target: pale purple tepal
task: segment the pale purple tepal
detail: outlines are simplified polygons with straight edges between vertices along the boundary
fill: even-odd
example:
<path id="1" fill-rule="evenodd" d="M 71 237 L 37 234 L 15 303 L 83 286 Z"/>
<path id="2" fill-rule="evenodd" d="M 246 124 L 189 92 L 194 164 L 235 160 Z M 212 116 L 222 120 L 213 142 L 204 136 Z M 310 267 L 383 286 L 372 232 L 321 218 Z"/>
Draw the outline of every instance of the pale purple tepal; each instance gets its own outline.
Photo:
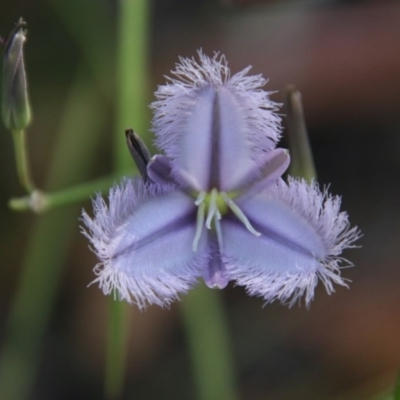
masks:
<path id="1" fill-rule="evenodd" d="M 94 218 L 83 211 L 84 233 L 89 239 L 100 262 L 95 268 L 96 281 L 106 295 L 117 290 L 118 296 L 143 308 L 148 304 L 167 305 L 191 288 L 201 276 L 211 288 L 224 288 L 230 280 L 245 288 L 249 294 L 260 296 L 267 302 L 278 300 L 292 304 L 304 294 L 306 305 L 312 300 L 318 280 L 322 281 L 328 293 L 334 292 L 334 284 L 347 286 L 340 274 L 341 263 L 350 264 L 339 255 L 346 248 L 352 247 L 360 235 L 356 227 L 350 228 L 347 213 L 340 211 L 340 198 L 319 189 L 317 184 L 291 178 L 285 183 L 281 177 L 289 165 L 290 158 L 287 150 L 274 148 L 281 135 L 280 117 L 276 114 L 277 106 L 262 89 L 266 82 L 260 75 L 248 76 L 249 67 L 231 77 L 224 55 L 210 58 L 199 52 L 199 60 L 181 59 L 167 85 L 160 86 L 155 94 L 157 99 L 152 105 L 154 112 L 153 128 L 158 146 L 166 155 L 155 155 L 147 164 L 147 178 L 126 178 L 110 190 L 108 204 L 99 194 L 93 202 Z"/>

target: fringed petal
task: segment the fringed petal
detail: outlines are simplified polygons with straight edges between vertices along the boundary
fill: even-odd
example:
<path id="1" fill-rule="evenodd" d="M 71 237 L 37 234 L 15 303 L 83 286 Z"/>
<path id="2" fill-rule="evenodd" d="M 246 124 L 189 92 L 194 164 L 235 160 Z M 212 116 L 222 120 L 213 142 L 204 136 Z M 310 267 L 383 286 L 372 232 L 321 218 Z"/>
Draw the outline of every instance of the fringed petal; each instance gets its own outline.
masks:
<path id="1" fill-rule="evenodd" d="M 263 162 L 266 153 L 272 150 L 281 136 L 280 117 L 276 115 L 277 105 L 269 99 L 269 93 L 260 89 L 266 82 L 260 75 L 248 76 L 249 67 L 231 77 L 225 58 L 217 54 L 211 59 L 199 51 L 199 63 L 193 59 L 181 59 L 173 73 L 176 78 L 170 79 L 170 83 L 159 87 L 156 93 L 157 100 L 151 105 L 155 111 L 153 129 L 157 137 L 156 143 L 171 159 L 174 173 L 177 179 L 184 174 L 190 176 L 197 190 L 209 190 L 214 187 L 225 191 L 234 190 L 236 186 L 251 169 Z"/>
<path id="2" fill-rule="evenodd" d="M 97 276 L 96 281 L 106 295 L 116 290 L 120 298 L 137 304 L 142 309 L 148 304 L 168 305 L 177 298 L 179 293 L 184 293 L 195 283 L 197 278 L 202 275 L 202 267 L 208 263 L 207 236 L 206 232 L 199 241 L 197 253 L 192 252 L 192 244 L 195 233 L 196 210 L 192 198 L 170 187 L 162 187 L 155 184 L 146 186 L 140 179 L 132 180 L 128 179 L 110 189 L 108 206 L 100 195 L 93 201 L 94 217 L 89 217 L 84 211 L 82 219 L 87 229 L 82 231 L 89 239 L 100 262 L 95 269 Z"/>
<path id="3" fill-rule="evenodd" d="M 288 186 L 281 180 L 261 194 L 242 202 L 238 201 L 239 205 L 257 231 L 261 232 L 260 238 L 252 235 L 238 222 L 232 218 L 226 218 L 222 224 L 224 242 L 223 257 L 229 277 L 236 280 L 237 284 L 245 286 L 250 295 L 262 296 L 267 303 L 277 300 L 293 305 L 300 297 L 304 296 L 307 306 L 313 298 L 315 286 L 320 278 L 329 294 L 334 291 L 333 283 L 346 286 L 345 280 L 340 276 L 340 263 L 345 260 L 339 256 L 345 248 L 351 248 L 360 235 L 357 227 L 350 228 L 347 214 L 340 211 L 340 198 L 320 191 L 316 183 L 309 185 L 305 182 L 290 179 Z"/>

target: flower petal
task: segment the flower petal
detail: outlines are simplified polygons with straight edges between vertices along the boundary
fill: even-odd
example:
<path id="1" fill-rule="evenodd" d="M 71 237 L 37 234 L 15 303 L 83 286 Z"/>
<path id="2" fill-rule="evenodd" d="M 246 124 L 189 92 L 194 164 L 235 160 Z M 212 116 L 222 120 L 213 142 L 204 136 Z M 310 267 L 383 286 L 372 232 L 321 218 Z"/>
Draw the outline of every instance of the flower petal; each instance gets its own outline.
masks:
<path id="1" fill-rule="evenodd" d="M 246 113 L 243 106 L 239 101 L 238 97 L 225 87 L 220 87 L 216 93 L 216 97 L 214 107 L 214 126 L 212 150 L 213 157 L 210 167 L 210 188 L 216 187 L 223 191 L 233 191 L 249 172 L 257 168 L 257 164 L 252 157 L 251 145 L 248 136 L 249 136 L 248 127 L 246 123 Z"/>
<path id="2" fill-rule="evenodd" d="M 226 191 L 233 190 L 238 182 L 253 168 L 263 162 L 266 153 L 272 150 L 280 137 L 280 118 L 274 113 L 277 109 L 277 105 L 269 99 L 269 93 L 260 89 L 267 82 L 260 76 L 246 76 L 248 68 L 230 77 L 230 72 L 224 57 L 217 54 L 211 59 L 199 52 L 199 63 L 192 59 L 181 59 L 173 73 L 177 79 L 170 79 L 171 83 L 159 87 L 156 93 L 157 101 L 152 104 L 155 114 L 153 124 L 153 130 L 157 136 L 156 144 L 166 152 L 171 161 L 176 179 L 183 175 L 189 175 L 198 191 L 215 188 Z"/>
<path id="3" fill-rule="evenodd" d="M 240 198 L 243 199 L 247 198 L 259 193 L 267 188 L 279 179 L 288 168 L 290 161 L 289 152 L 285 149 L 280 148 L 273 150 L 267 154 L 262 166 L 250 172 L 237 187 L 237 190 L 241 192 Z"/>
<path id="4" fill-rule="evenodd" d="M 150 160 L 147 165 L 147 175 L 152 181 L 161 185 L 170 184 L 176 184 L 176 183 L 172 176 L 171 172 L 172 168 L 169 160 L 166 156 L 158 154 L 153 156 Z"/>
<path id="5" fill-rule="evenodd" d="M 210 249 L 211 247 L 211 256 L 207 266 L 203 272 L 203 278 L 207 286 L 211 288 L 217 288 L 221 289 L 225 288 L 230 280 L 226 273 L 226 269 L 224 264 L 222 261 L 217 240 L 214 236 L 211 242 Z"/>
<path id="6" fill-rule="evenodd" d="M 338 256 L 346 248 L 353 247 L 352 243 L 360 237 L 358 228 L 349 228 L 347 213 L 339 211 L 341 198 L 329 196 L 326 192 L 321 192 L 316 184 L 309 185 L 304 182 L 291 179 L 288 186 L 281 180 L 263 193 L 238 203 L 256 230 L 263 234 L 259 237 L 252 235 L 238 222 L 232 218 L 227 218 L 222 224 L 224 243 L 223 257 L 229 277 L 236 280 L 238 284 L 246 286 L 249 294 L 261 296 L 268 302 L 279 300 L 285 302 L 289 300 L 291 305 L 304 294 L 307 306 L 312 299 L 315 287 L 320 277 L 329 294 L 334 291 L 333 283 L 347 286 L 340 275 L 340 262 L 344 260 Z"/>
<path id="7" fill-rule="evenodd" d="M 192 286 L 202 273 L 202 266 L 208 263 L 207 236 L 206 231 L 199 242 L 197 253 L 192 252 L 192 244 L 195 233 L 196 210 L 193 199 L 178 191 L 157 185 L 146 185 L 137 180 L 125 180 L 120 184 L 111 189 L 109 197 L 109 206 L 100 195 L 94 201 L 94 219 L 90 218 L 87 214 L 83 212 L 83 221 L 87 228 L 85 235 L 89 238 L 100 261 L 95 270 L 98 276 L 96 280 L 106 295 L 116 289 L 121 299 L 137 303 L 140 308 L 144 308 L 147 304 L 167 305 Z"/>

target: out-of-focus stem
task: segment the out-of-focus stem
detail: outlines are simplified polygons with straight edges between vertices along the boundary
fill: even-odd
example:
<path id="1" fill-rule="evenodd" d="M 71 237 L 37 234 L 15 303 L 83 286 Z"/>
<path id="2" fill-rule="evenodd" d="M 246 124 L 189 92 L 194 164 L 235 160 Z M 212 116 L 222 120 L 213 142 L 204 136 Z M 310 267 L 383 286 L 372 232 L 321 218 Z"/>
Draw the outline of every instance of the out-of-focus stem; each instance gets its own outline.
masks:
<path id="1" fill-rule="evenodd" d="M 132 161 L 126 146 L 125 133 L 125 128 L 133 128 L 142 138 L 146 139 L 150 117 L 148 105 L 149 92 L 148 63 L 148 39 L 150 8 L 150 2 L 146 0 L 120 0 L 117 53 L 117 101 L 115 135 L 114 158 L 115 172 L 122 172 L 132 171 Z"/>
<path id="2" fill-rule="evenodd" d="M 132 127 L 142 135 L 147 131 L 149 115 L 147 104 L 148 86 L 148 31 L 150 2 L 146 0 L 120 0 L 119 4 L 117 50 L 117 95 L 116 122 L 114 148 L 114 169 L 117 174 L 133 170 L 134 166 L 127 147 L 125 137 L 125 128 Z M 122 399 L 125 379 L 126 350 L 126 341 L 130 324 L 126 303 L 117 301 L 110 297 L 108 325 L 107 357 L 105 391 L 108 400 Z"/>
<path id="3" fill-rule="evenodd" d="M 396 384 L 393 396 L 393 400 L 400 400 L 400 373 L 399 373 Z"/>
<path id="4" fill-rule="evenodd" d="M 56 192 L 51 193 L 43 192 L 36 190 L 32 191 L 30 195 L 23 197 L 10 199 L 9 204 L 10 208 L 16 211 L 28 211 L 30 210 L 37 213 L 41 213 L 57 207 L 63 206 L 86 200 L 97 192 L 106 190 L 112 185 L 116 178 L 114 177 L 106 177 L 94 181 L 81 184 Z"/>
<path id="5" fill-rule="evenodd" d="M 226 319 L 219 291 L 208 289 L 204 284 L 192 290 L 188 295 L 183 298 L 181 305 L 188 339 L 191 351 L 194 377 L 196 383 L 198 400 L 233 400 L 237 398 L 235 387 L 234 370 Z"/>
<path id="6" fill-rule="evenodd" d="M 20 182 L 23 188 L 30 194 L 34 189 L 34 185 L 30 173 L 28 157 L 26 145 L 26 139 L 24 130 L 16 130 L 12 132 L 13 136 L 15 157 L 16 161 L 18 176 Z"/>
<path id="7" fill-rule="evenodd" d="M 106 368 L 107 372 L 106 379 L 106 398 L 110 400 L 121 400 L 123 397 L 123 390 L 125 381 L 126 353 L 129 321 L 128 306 L 125 302 L 122 302 L 112 296 L 110 296 L 108 300 L 108 315 L 109 313 L 108 322 L 107 353 L 106 356 L 107 363 Z"/>

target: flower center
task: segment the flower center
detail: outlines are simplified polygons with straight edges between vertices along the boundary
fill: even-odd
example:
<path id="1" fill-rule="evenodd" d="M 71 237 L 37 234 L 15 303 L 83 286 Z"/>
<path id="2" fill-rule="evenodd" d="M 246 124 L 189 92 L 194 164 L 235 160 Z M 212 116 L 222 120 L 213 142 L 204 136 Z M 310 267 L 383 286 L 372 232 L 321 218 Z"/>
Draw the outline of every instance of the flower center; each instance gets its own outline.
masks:
<path id="1" fill-rule="evenodd" d="M 196 231 L 193 243 L 193 251 L 197 251 L 198 244 L 205 224 L 207 229 L 215 229 L 220 250 L 222 250 L 223 243 L 221 225 L 220 221 L 223 215 L 227 213 L 229 208 L 235 215 L 242 222 L 249 232 L 256 236 L 260 236 L 262 234 L 255 230 L 246 216 L 243 212 L 226 192 L 220 192 L 215 188 L 208 192 L 203 191 L 199 193 L 195 203 L 198 208 L 197 214 Z"/>

